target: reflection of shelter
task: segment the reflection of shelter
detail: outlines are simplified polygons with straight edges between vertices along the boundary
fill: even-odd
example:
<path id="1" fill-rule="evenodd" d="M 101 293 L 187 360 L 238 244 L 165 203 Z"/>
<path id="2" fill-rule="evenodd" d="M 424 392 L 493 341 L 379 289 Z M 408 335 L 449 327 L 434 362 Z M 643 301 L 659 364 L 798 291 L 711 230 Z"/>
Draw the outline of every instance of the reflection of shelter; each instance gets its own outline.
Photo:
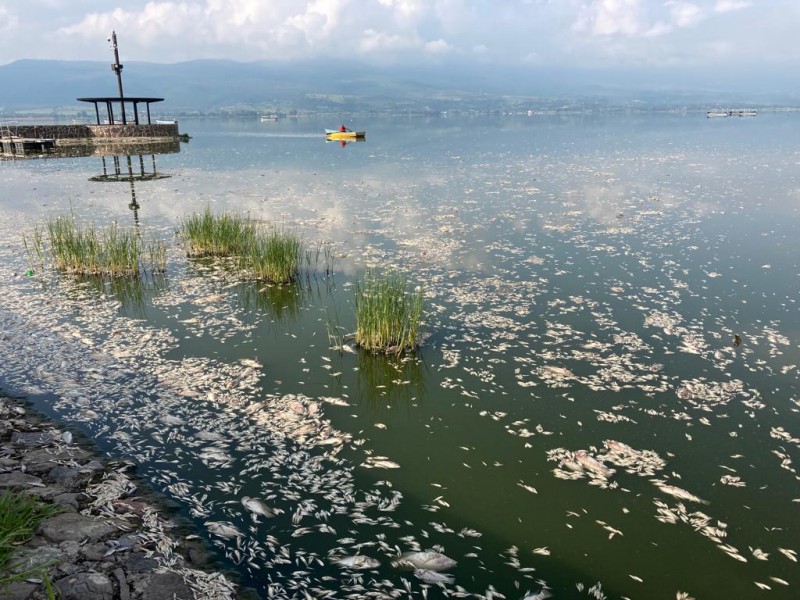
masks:
<path id="1" fill-rule="evenodd" d="M 140 153 L 137 161 L 132 154 L 108 156 L 102 156 L 103 174 L 89 178 L 90 181 L 99 182 L 130 182 L 131 202 L 128 207 L 134 212 L 134 222 L 138 224 L 138 210 L 140 206 L 136 200 L 135 181 L 147 181 L 167 178 L 172 176 L 157 171 L 155 154 L 151 154 L 146 161 L 144 154 Z M 138 162 L 138 168 L 133 165 Z"/>
<path id="2" fill-rule="evenodd" d="M 122 117 L 121 124 L 127 124 L 127 120 L 125 110 L 125 103 L 132 103 L 134 114 L 134 124 L 140 125 L 139 104 L 146 104 L 146 124 L 151 124 L 150 104 L 163 101 L 163 98 L 140 97 L 89 97 L 87 98 L 77 98 L 78 101 L 93 103 L 95 108 L 97 123 L 98 125 L 102 124 L 100 119 L 99 104 L 104 103 L 106 106 L 108 124 L 113 125 L 119 123 L 115 120 L 114 105 L 119 105 Z"/>

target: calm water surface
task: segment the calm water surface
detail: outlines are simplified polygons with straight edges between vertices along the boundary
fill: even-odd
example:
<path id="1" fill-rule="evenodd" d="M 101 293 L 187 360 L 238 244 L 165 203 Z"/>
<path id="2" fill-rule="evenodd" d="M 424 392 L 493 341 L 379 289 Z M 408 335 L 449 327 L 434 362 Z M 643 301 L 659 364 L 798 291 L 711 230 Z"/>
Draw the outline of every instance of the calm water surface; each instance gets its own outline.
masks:
<path id="1" fill-rule="evenodd" d="M 327 144 L 319 132 L 340 123 L 313 121 L 185 120 L 180 129 L 193 137 L 174 154 L 134 156 L 131 168 L 170 176 L 148 181 L 95 182 L 88 179 L 115 169 L 113 157 L 0 162 L 3 216 L 2 376 L 4 388 L 25 394 L 54 393 L 59 400 L 41 407 L 95 439 L 109 454 L 134 460 L 145 478 L 176 500 L 247 581 L 267 597 L 463 596 L 520 598 L 548 586 L 556 598 L 674 598 L 682 591 L 696 598 L 797 597 L 800 430 L 798 270 L 800 122 L 794 114 L 764 113 L 755 118 L 706 119 L 701 114 L 449 119 L 378 118 L 345 124 L 368 133 L 366 143 Z M 298 231 L 309 244 L 331 243 L 336 255 L 332 276 L 319 267 L 295 287 L 276 288 L 237 281 L 207 264 L 187 261 L 176 233 L 181 219 L 210 205 L 216 212 L 237 211 Z M 101 225 L 114 220 L 170 242 L 170 265 L 165 278 L 127 286 L 61 279 L 47 272 L 21 277 L 28 265 L 21 235 L 48 217 L 70 212 Z M 352 281 L 370 267 L 400 270 L 427 293 L 426 338 L 418 353 L 400 360 L 332 349 L 327 332 L 354 330 Z M 391 563 L 401 552 L 433 548 L 458 561 L 441 585 Z M 240 501 L 249 495 L 280 511 L 274 518 L 253 520 Z M 359 571 L 338 566 L 335 559 L 355 555 L 373 557 L 380 565 Z M 242 536 L 226 539 L 213 525 L 233 524 Z"/>

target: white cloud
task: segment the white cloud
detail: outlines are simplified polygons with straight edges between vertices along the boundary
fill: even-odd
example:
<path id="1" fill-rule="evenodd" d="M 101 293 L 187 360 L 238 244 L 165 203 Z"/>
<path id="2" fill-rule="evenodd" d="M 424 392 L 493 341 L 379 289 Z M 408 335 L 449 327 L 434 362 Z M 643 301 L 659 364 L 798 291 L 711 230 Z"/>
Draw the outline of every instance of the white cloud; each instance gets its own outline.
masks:
<path id="1" fill-rule="evenodd" d="M 18 18 L 14 14 L 9 12 L 7 8 L 0 6 L 0 32 L 6 33 L 12 31 L 17 28 L 18 24 Z"/>
<path id="2" fill-rule="evenodd" d="M 0 0 L 0 64 L 24 57 L 107 60 L 105 40 L 113 28 L 118 32 L 122 61 L 141 60 L 171 62 L 201 58 L 229 58 L 237 60 L 291 60 L 303 58 L 366 58 L 372 61 L 434 61 L 480 59 L 481 64 L 534 64 L 568 66 L 675 65 L 688 59 L 709 64 L 722 60 L 717 52 L 708 52 L 708 47 L 724 48 L 731 60 L 738 56 L 756 63 L 761 56 L 800 57 L 795 27 L 800 21 L 800 4 L 795 0 L 775 0 L 758 4 L 758 11 L 748 9 L 756 4 L 747 0 L 208 0 Z"/>
<path id="3" fill-rule="evenodd" d="M 702 8 L 696 3 L 679 0 L 666 0 L 662 2 L 654 2 L 646 0 L 593 0 L 582 7 L 573 26 L 575 32 L 586 33 L 598 37 L 654 37 L 667 34 L 676 30 L 694 26 L 707 18 L 709 11 Z"/>
<path id="4" fill-rule="evenodd" d="M 434 41 L 428 42 L 424 44 L 424 48 L 426 53 L 434 55 L 440 55 L 447 54 L 453 51 L 453 49 L 448 43 L 443 40 L 439 39 Z"/>
<path id="5" fill-rule="evenodd" d="M 644 11 L 641 0 L 594 0 L 583 7 L 579 13 L 573 29 L 579 32 L 585 32 L 595 36 L 612 36 L 616 35 L 631 36 L 641 35 L 646 29 L 644 22 Z"/>
<path id="6" fill-rule="evenodd" d="M 693 3 L 676 0 L 665 2 L 670 11 L 671 21 L 676 27 L 681 28 L 690 27 L 695 25 L 706 18 L 706 14 L 702 11 L 700 7 Z"/>
<path id="7" fill-rule="evenodd" d="M 729 12 L 741 10 L 752 6 L 752 2 L 748 0 L 717 0 L 714 9 L 717 12 Z"/>

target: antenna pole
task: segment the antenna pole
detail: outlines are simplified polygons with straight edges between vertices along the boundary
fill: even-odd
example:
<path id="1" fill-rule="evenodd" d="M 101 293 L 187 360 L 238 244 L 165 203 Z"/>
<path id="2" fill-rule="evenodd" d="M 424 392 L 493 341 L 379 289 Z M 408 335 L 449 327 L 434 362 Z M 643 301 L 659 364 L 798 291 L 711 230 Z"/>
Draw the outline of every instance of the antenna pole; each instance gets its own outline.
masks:
<path id="1" fill-rule="evenodd" d="M 127 125 L 123 92 L 122 78 L 121 74 L 123 66 L 119 61 L 118 45 L 115 31 L 112 31 L 111 41 L 114 54 L 114 62 L 111 66 L 112 69 L 116 74 L 118 82 L 119 93 L 121 108 L 122 123 Z"/>

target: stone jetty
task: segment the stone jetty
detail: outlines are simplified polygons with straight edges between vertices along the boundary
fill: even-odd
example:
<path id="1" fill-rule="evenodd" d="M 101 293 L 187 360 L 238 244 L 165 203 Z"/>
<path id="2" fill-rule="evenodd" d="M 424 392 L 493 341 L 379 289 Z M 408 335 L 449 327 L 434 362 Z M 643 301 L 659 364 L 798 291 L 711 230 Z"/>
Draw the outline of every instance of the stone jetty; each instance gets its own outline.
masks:
<path id="1" fill-rule="evenodd" d="M 74 443 L 72 434 L 40 416 L 21 400 L 0 394 L 0 493 L 21 491 L 60 508 L 61 512 L 45 520 L 31 539 L 16 547 L 5 572 L 0 573 L 0 598 L 11 600 L 43 600 L 55 596 L 63 600 L 204 600 L 253 599 L 259 597 L 253 590 L 237 588 L 227 576 L 210 568 L 210 554 L 200 538 L 186 533 L 174 517 L 169 516 L 156 494 L 144 492 L 126 464 L 101 460 L 88 443 Z M 24 573 L 22 581 L 6 582 L 18 573 Z"/>

